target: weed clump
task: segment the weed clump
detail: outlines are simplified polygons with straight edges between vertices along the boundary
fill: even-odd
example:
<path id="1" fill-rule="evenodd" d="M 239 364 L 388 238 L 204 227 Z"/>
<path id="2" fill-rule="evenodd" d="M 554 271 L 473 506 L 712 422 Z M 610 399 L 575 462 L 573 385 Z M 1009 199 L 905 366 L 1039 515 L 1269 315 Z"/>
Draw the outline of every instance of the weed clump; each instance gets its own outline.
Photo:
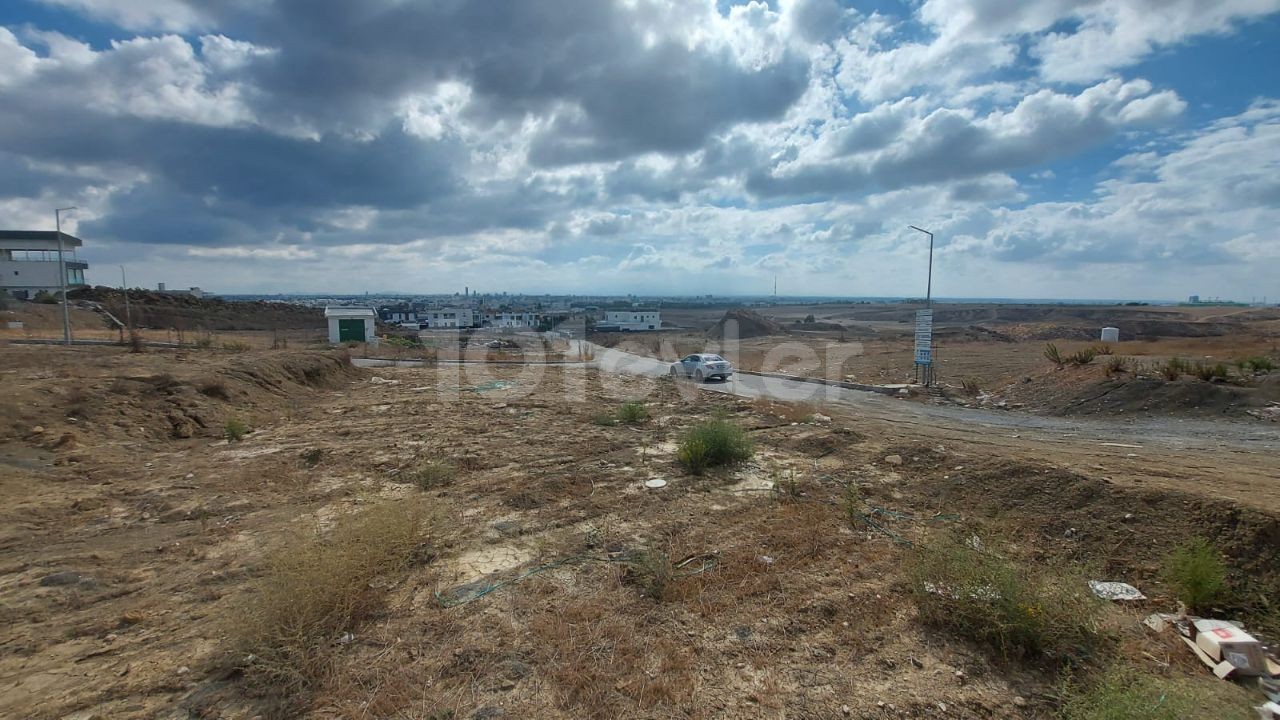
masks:
<path id="1" fill-rule="evenodd" d="M 1059 368 L 1063 367 L 1065 360 L 1055 343 L 1047 343 L 1044 352 L 1044 356 Z"/>
<path id="2" fill-rule="evenodd" d="M 1061 717 L 1065 720 L 1178 720 L 1195 717 L 1210 717 L 1238 720 L 1255 717 L 1243 692 L 1229 684 L 1200 679 L 1168 679 L 1150 675 L 1137 668 L 1114 666 L 1091 684 L 1075 686 L 1069 684 L 1064 687 Z"/>
<path id="3" fill-rule="evenodd" d="M 426 460 L 417 466 L 411 476 L 413 483 L 423 490 L 429 490 L 449 484 L 454 478 L 456 474 L 456 468 L 453 464 L 439 460 Z"/>
<path id="4" fill-rule="evenodd" d="M 252 349 L 252 346 L 247 343 L 240 341 L 229 341 L 223 343 L 223 349 L 229 351 L 239 353 L 246 352 Z"/>
<path id="5" fill-rule="evenodd" d="M 1237 363 L 1238 367 L 1244 372 L 1263 373 L 1268 373 L 1276 369 L 1276 363 L 1269 358 L 1264 356 L 1245 358 Z"/>
<path id="6" fill-rule="evenodd" d="M 1224 363 L 1208 364 L 1200 362 L 1196 364 L 1193 371 L 1195 376 L 1202 381 L 1225 380 L 1228 378 L 1228 368 Z"/>
<path id="7" fill-rule="evenodd" d="M 618 411 L 618 420 L 623 423 L 628 424 L 638 424 L 647 420 L 649 416 L 648 410 L 644 403 L 640 401 L 630 401 L 622 405 Z"/>
<path id="8" fill-rule="evenodd" d="M 716 419 L 698 424 L 690 429 L 679 444 L 677 458 L 691 473 L 700 474 L 709 468 L 734 464 L 747 461 L 754 455 L 754 445 L 745 431 L 740 427 L 726 420 Z"/>
<path id="9" fill-rule="evenodd" d="M 249 430 L 248 425 L 242 420 L 238 418 L 231 418 L 226 421 L 224 425 L 224 435 L 229 442 L 240 442 Z"/>
<path id="10" fill-rule="evenodd" d="M 940 628 L 991 647 L 1003 658 L 1050 658 L 1059 662 L 1076 663 L 1089 659 L 1106 641 L 1100 629 L 1101 601 L 1086 592 L 1086 583 L 1069 573 L 1034 573 L 1012 561 L 949 537 L 914 549 L 908 564 L 909 582 L 921 620 L 927 625 Z"/>
<path id="11" fill-rule="evenodd" d="M 1129 372 L 1129 363 L 1124 357 L 1118 356 L 1109 356 L 1104 365 L 1104 371 L 1108 377 L 1118 374 Z"/>
<path id="12" fill-rule="evenodd" d="M 1226 567 L 1211 544 L 1203 538 L 1194 538 L 1177 548 L 1165 559 L 1163 567 L 1165 580 L 1172 586 L 1179 600 L 1192 610 L 1203 610 L 1220 597 L 1226 586 Z"/>
<path id="13" fill-rule="evenodd" d="M 331 646 L 346 632 L 377 611 L 385 596 L 377 581 L 401 571 L 411 563 L 421 546 L 421 529 L 426 516 L 422 503 L 399 501 L 381 503 L 339 519 L 328 536 L 298 532 L 266 558 L 263 571 L 232 616 L 232 633 L 239 651 L 251 658 L 246 669 L 251 676 L 288 695 L 312 688 L 329 668 Z"/>
<path id="14" fill-rule="evenodd" d="M 659 601 L 669 599 L 676 577 L 676 569 L 666 552 L 651 548 L 646 548 L 635 553 L 631 560 L 627 563 L 624 578 L 638 588 L 644 595 Z"/>
<path id="15" fill-rule="evenodd" d="M 1064 359 L 1069 363 L 1078 366 L 1082 366 L 1090 364 L 1099 354 L 1096 348 L 1090 347 L 1077 351 Z"/>
<path id="16" fill-rule="evenodd" d="M 1167 360 L 1164 364 L 1159 367 L 1160 374 L 1168 381 L 1176 381 L 1182 374 L 1191 370 L 1191 366 L 1189 362 L 1181 358 L 1174 357 Z"/>

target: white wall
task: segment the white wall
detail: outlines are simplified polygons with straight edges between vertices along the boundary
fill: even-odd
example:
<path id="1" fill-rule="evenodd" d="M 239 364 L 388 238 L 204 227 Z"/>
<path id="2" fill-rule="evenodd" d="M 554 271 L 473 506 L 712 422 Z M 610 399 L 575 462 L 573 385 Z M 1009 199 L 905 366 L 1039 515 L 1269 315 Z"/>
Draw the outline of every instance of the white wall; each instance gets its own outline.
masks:
<path id="1" fill-rule="evenodd" d="M 28 261 L 0 261 L 0 287 L 11 288 L 33 288 L 59 289 L 61 285 L 59 281 L 59 265 L 56 261 L 52 262 Z"/>

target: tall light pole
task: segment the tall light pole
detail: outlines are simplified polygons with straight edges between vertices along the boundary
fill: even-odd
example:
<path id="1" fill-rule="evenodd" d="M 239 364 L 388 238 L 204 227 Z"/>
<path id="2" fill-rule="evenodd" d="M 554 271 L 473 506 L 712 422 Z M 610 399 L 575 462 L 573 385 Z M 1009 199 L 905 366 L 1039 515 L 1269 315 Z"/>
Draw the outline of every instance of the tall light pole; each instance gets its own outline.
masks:
<path id="1" fill-rule="evenodd" d="M 125 270 L 124 265 L 120 265 L 122 276 L 122 291 L 124 295 L 124 299 L 126 308 L 126 328 L 131 333 L 132 331 L 131 314 Z"/>
<path id="2" fill-rule="evenodd" d="M 55 220 L 58 249 L 60 277 L 60 284 L 62 295 L 62 300 L 64 339 L 65 345 L 71 345 L 72 341 L 70 325 L 67 292 L 67 274 L 64 251 L 64 247 L 60 224 L 60 216 L 61 212 L 78 209 L 73 205 L 72 207 L 60 208 L 55 208 Z"/>
<path id="3" fill-rule="evenodd" d="M 926 297 L 927 307 L 931 308 L 931 286 L 932 264 L 934 241 L 934 233 L 912 225 L 908 225 L 909 228 L 928 235 L 930 239 L 928 272 L 927 289 L 927 293 Z"/>
<path id="4" fill-rule="evenodd" d="M 909 228 L 928 235 L 930 239 L 928 274 L 926 298 L 926 310 L 917 311 L 917 320 L 915 334 L 915 361 L 916 376 L 919 380 L 923 369 L 923 381 L 926 387 L 932 386 L 934 378 L 933 367 L 932 324 L 932 311 L 931 288 L 934 236 L 932 232 L 910 224 Z"/>

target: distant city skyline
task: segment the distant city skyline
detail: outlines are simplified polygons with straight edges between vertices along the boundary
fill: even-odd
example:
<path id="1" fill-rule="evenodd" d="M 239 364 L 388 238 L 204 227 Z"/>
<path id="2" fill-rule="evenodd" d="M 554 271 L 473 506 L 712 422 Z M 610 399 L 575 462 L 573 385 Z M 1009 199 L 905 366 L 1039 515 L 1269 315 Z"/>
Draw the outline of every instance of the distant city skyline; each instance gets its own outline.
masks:
<path id="1" fill-rule="evenodd" d="M 923 296 L 928 246 L 913 224 L 936 233 L 933 293 L 940 297 L 1184 299 L 1192 294 L 1244 301 L 1280 292 L 1280 0 L 1021 0 L 568 0 L 462 3 L 326 0 L 10 0 L 0 13 L 0 229 L 53 229 L 53 208 L 76 206 L 63 227 L 83 238 L 88 282 L 114 286 L 122 263 L 135 285 L 197 286 L 221 293 L 359 292 L 368 287 L 424 289 L 480 284 L 526 292 L 759 295 L 797 293 L 843 296 Z"/>

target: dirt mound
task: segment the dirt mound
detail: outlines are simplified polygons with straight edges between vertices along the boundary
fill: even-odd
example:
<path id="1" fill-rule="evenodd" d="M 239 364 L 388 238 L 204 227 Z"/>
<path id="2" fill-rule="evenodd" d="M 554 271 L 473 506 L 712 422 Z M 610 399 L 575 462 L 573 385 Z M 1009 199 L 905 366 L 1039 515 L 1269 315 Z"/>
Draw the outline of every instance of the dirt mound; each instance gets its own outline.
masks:
<path id="1" fill-rule="evenodd" d="M 719 322 L 707 331 L 707 337 L 713 339 L 745 339 L 770 336 L 780 336 L 788 334 L 787 329 L 782 325 L 756 312 L 744 309 L 735 309 L 727 311 Z"/>
<path id="2" fill-rule="evenodd" d="M 321 310 L 293 304 L 261 301 L 229 301 L 218 298 L 205 298 L 137 290 L 129 290 L 129 311 L 135 324 L 141 328 L 220 331 L 231 330 L 275 330 L 324 328 L 325 321 Z M 68 293 L 71 300 L 98 303 L 114 316 L 123 319 L 126 315 L 124 295 L 117 289 L 99 286 L 79 289 Z"/>
<path id="3" fill-rule="evenodd" d="M 1126 377 L 1101 381 L 1079 391 L 1073 397 L 1061 399 L 1055 409 L 1061 415 L 1118 414 L 1142 413 L 1216 416 L 1244 416 L 1250 408 L 1262 407 L 1280 400 L 1280 377 L 1268 377 L 1255 386 L 1208 382 L 1190 378 L 1168 381 L 1161 378 L 1141 377 Z"/>
<path id="4" fill-rule="evenodd" d="M 1049 540 L 1049 552 L 1074 557 L 1091 556 L 1105 563 L 1095 571 L 1136 584 L 1148 591 L 1160 592 L 1159 564 L 1174 547 L 1196 536 L 1207 538 L 1228 557 L 1234 571 L 1231 581 L 1241 604 L 1280 595 L 1280 561 L 1273 550 L 1280 545 L 1280 516 L 1241 507 L 1233 503 L 1170 491 L 1121 488 L 1104 479 L 1086 477 L 1063 468 L 1002 459 L 979 461 L 957 469 L 923 463 L 932 451 L 927 448 L 897 450 L 909 467 L 918 456 L 925 466 L 907 474 L 945 512 L 995 516 L 1022 526 Z M 1260 610 L 1245 606 L 1230 610 Z"/>

